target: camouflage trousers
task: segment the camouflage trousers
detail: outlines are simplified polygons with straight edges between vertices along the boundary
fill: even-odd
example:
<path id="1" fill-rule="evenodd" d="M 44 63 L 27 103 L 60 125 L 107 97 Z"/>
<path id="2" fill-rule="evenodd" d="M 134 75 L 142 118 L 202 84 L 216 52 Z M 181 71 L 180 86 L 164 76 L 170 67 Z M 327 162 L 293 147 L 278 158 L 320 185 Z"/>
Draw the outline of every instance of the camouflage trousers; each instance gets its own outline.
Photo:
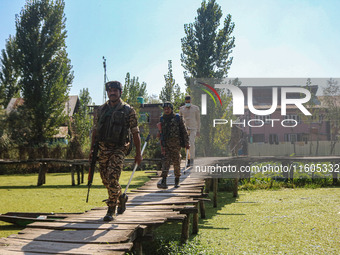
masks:
<path id="1" fill-rule="evenodd" d="M 107 205 L 112 206 L 117 205 L 119 200 L 118 199 L 121 193 L 121 187 L 119 183 L 120 174 L 123 168 L 124 161 L 125 155 L 124 148 L 111 148 L 108 146 L 100 143 L 99 148 L 100 150 L 98 162 L 99 162 L 99 169 L 102 181 L 102 182 L 108 191 L 108 196 Z"/>
<path id="2" fill-rule="evenodd" d="M 180 169 L 180 165 L 181 157 L 180 152 L 181 148 L 179 144 L 179 141 L 171 141 L 171 140 L 166 143 L 164 150 L 165 148 L 165 155 L 162 173 L 161 176 L 163 177 L 167 177 L 171 163 L 173 164 L 174 168 L 175 177 L 179 177 L 181 176 Z"/>

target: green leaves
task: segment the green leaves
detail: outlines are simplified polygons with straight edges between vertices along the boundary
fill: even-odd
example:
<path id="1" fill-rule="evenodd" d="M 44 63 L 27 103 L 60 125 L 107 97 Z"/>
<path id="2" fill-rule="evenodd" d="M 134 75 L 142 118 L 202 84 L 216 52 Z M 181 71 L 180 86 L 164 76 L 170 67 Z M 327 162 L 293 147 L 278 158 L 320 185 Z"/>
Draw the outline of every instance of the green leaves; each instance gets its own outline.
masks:
<path id="1" fill-rule="evenodd" d="M 181 91 L 179 85 L 175 83 L 175 80 L 173 76 L 172 65 L 172 61 L 168 59 L 168 72 L 165 76 L 164 74 L 165 82 L 165 86 L 163 87 L 159 97 L 162 102 L 164 102 L 168 101 L 173 103 L 174 105 L 174 110 L 179 109 L 180 105 L 184 102 L 184 95 Z"/>
<path id="2" fill-rule="evenodd" d="M 31 112 L 32 138 L 29 143 L 35 144 L 43 142 L 55 134 L 58 127 L 65 123 L 65 115 L 63 112 L 68 96 L 69 87 L 72 83 L 73 77 L 72 67 L 67 55 L 65 41 L 66 37 L 64 8 L 65 4 L 63 0 L 52 1 L 48 0 L 28 1 L 16 20 L 16 42 L 18 51 L 16 62 L 21 76 L 19 82 L 21 86 L 21 91 L 25 104 L 26 111 Z"/>
<path id="3" fill-rule="evenodd" d="M 182 38 L 182 52 L 181 57 L 182 65 L 187 72 L 187 75 L 194 78 L 221 78 L 226 76 L 232 62 L 232 58 L 229 55 L 235 46 L 235 38 L 231 36 L 235 25 L 231 20 L 231 16 L 229 13 L 224 21 L 222 30 L 217 28 L 220 26 L 220 20 L 222 16 L 222 12 L 220 7 L 215 0 L 210 0 L 209 2 L 203 1 L 200 8 L 197 11 L 198 16 L 195 18 L 195 22 L 184 26 L 186 37 Z"/>

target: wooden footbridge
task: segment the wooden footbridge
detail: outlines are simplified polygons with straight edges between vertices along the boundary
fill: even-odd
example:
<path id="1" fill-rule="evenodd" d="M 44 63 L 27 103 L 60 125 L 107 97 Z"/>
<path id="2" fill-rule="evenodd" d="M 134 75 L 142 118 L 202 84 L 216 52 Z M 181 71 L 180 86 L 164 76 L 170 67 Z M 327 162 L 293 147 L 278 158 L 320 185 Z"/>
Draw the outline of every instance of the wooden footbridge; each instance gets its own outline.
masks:
<path id="1" fill-rule="evenodd" d="M 203 194 L 204 184 L 204 179 L 190 177 L 188 175 L 182 175 L 179 188 L 174 188 L 174 177 L 169 177 L 168 182 L 169 188 L 165 190 L 161 190 L 157 188 L 157 184 L 160 178 L 156 175 L 143 186 L 128 194 L 129 198 L 126 211 L 121 215 L 116 216 L 112 222 L 104 222 L 103 217 L 106 213 L 106 207 L 99 208 L 95 208 L 82 214 L 69 214 L 49 222 L 49 220 L 31 223 L 24 229 L 15 235 L 0 239 L 0 254 L 119 254 L 123 254 L 133 250 L 138 254 L 142 254 L 142 247 L 141 242 L 152 239 L 152 231 L 157 227 L 169 221 L 178 221 L 182 222 L 182 233 L 181 237 L 182 241 L 187 240 L 190 232 L 190 219 L 192 214 L 192 233 L 198 233 L 198 213 L 200 208 L 201 216 L 205 217 L 204 206 L 205 195 Z"/>

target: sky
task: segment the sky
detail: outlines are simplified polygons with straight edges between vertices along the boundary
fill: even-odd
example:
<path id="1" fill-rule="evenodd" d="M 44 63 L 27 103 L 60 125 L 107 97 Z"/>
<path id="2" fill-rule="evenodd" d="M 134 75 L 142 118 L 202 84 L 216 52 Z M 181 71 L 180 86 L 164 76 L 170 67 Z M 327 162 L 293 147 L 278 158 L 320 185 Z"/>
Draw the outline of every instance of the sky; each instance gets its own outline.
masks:
<path id="1" fill-rule="evenodd" d="M 103 55 L 106 59 L 107 75 L 110 80 L 118 80 L 124 84 L 125 76 L 129 72 L 131 76 L 138 77 L 140 82 L 146 82 L 148 95 L 158 95 L 165 84 L 164 76 L 168 71 L 168 60 L 172 60 L 174 78 L 184 93 L 185 87 L 183 71 L 180 60 L 181 50 L 181 40 L 185 35 L 183 25 L 194 22 L 201 0 L 86 0 L 65 0 L 65 9 L 67 37 L 66 42 L 68 55 L 72 64 L 75 77 L 69 95 L 78 95 L 81 89 L 88 88 L 93 101 L 97 104 L 103 104 L 104 71 L 103 66 Z M 340 77 L 340 17 L 340 1 L 334 0 L 216 0 L 222 9 L 223 19 L 230 13 L 235 26 L 233 34 L 236 45 L 232 52 L 233 62 L 228 74 L 229 77 L 265 78 L 292 78 L 299 77 L 320 78 Z M 15 35 L 15 15 L 19 14 L 26 0 L 0 0 L 0 49 L 4 49 L 6 41 L 10 35 Z"/>

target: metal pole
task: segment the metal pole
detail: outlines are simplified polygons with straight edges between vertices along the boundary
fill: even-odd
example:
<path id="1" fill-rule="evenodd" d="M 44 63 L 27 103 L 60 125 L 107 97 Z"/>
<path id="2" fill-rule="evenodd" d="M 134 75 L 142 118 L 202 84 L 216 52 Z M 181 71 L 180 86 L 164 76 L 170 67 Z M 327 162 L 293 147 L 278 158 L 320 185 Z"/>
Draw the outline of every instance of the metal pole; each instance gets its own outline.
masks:
<path id="1" fill-rule="evenodd" d="M 103 55 L 103 59 L 104 75 L 104 82 L 103 97 L 103 103 L 107 102 L 106 101 L 106 85 L 105 87 L 107 77 L 106 76 L 106 60 L 104 56 Z"/>

